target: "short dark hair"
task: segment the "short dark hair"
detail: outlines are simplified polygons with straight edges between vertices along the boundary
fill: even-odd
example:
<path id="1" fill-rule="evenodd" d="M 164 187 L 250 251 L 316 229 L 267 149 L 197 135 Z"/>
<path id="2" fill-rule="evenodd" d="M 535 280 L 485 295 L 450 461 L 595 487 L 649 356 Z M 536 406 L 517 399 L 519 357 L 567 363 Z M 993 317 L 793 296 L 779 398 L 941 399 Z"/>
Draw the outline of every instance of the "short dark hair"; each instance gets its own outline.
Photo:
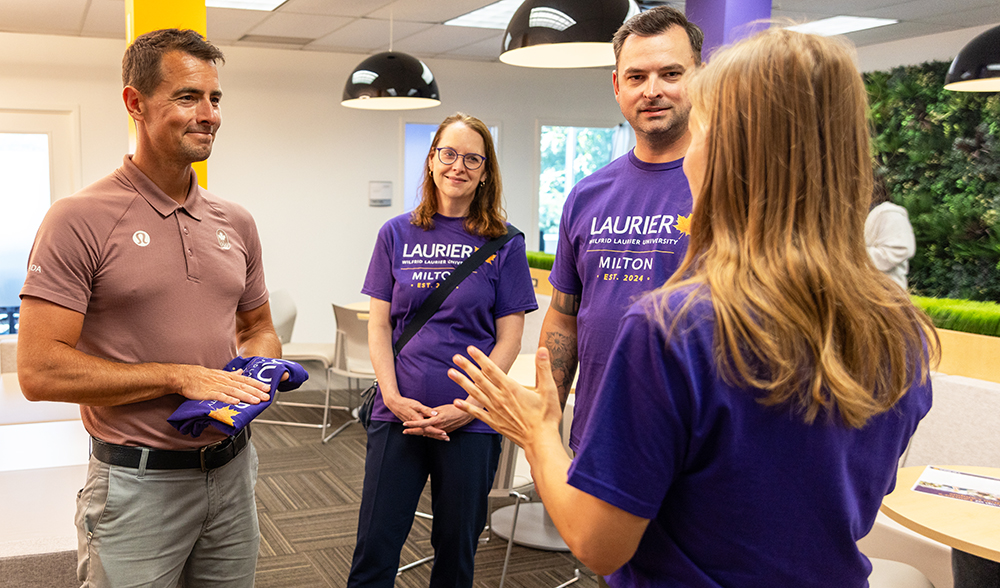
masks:
<path id="1" fill-rule="evenodd" d="M 704 37 L 703 31 L 695 24 L 687 19 L 683 12 L 669 6 L 661 5 L 640 13 L 627 20 L 618 30 L 612 40 L 616 66 L 617 67 L 621 50 L 627 38 L 632 35 L 644 37 L 651 37 L 665 33 L 672 26 L 678 26 L 684 29 L 688 37 L 696 66 L 702 63 L 701 54 Z"/>
<path id="2" fill-rule="evenodd" d="M 139 35 L 126 50 L 123 58 L 122 69 L 123 86 L 131 86 L 144 95 L 151 95 L 162 81 L 161 63 L 163 55 L 171 51 L 180 51 L 207 62 L 225 62 L 223 52 L 197 32 L 189 29 L 162 29 Z"/>

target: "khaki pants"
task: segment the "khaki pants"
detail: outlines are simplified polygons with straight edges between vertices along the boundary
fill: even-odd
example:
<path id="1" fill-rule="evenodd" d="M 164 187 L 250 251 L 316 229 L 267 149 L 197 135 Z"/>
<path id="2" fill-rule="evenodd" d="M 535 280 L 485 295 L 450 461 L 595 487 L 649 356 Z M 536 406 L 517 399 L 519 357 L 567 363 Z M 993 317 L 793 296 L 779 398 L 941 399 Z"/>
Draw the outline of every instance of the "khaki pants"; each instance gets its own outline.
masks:
<path id="1" fill-rule="evenodd" d="M 174 588 L 178 586 L 225 588 L 252 588 L 259 543 L 259 533 L 254 493 L 257 471 L 257 456 L 252 443 L 225 466 L 206 472 L 198 470 L 145 470 L 108 465 L 91 456 L 86 485 L 78 494 L 76 520 L 78 535 L 78 576 L 83 588 Z"/>

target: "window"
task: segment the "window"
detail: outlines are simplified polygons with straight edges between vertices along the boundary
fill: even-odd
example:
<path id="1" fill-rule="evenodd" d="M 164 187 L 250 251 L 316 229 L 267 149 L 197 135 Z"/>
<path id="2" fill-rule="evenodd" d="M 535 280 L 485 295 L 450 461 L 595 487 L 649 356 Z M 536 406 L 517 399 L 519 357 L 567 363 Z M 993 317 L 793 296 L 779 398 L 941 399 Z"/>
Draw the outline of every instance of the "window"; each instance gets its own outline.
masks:
<path id="1" fill-rule="evenodd" d="M 616 142 L 621 140 L 623 131 L 621 125 L 617 127 L 592 127 L 542 126 L 540 143 L 541 161 L 539 183 L 539 214 L 540 250 L 554 254 L 557 245 L 559 224 L 564 203 L 574 185 L 585 177 L 611 162 L 615 158 L 629 149 L 615 149 Z M 624 127 L 630 137 L 631 128 Z"/>
<path id="2" fill-rule="evenodd" d="M 69 195 L 78 183 L 77 173 L 78 150 L 74 149 L 74 112 L 0 110 L 0 207 L 4 221 L 0 230 L 0 334 L 17 334 L 20 304 L 19 293 L 25 277 L 29 252 L 37 229 L 51 202 L 56 198 Z"/>

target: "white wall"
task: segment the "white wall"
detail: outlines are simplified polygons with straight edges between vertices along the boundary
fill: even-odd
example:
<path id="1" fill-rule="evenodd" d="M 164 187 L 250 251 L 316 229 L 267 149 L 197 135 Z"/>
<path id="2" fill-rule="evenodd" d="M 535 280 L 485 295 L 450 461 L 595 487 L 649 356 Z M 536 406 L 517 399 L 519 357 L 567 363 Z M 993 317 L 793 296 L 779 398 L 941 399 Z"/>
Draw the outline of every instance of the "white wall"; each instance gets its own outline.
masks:
<path id="1" fill-rule="evenodd" d="M 346 77 L 365 56 L 223 46 L 228 61 L 221 71 L 224 119 L 209 166 L 209 190 L 246 206 L 255 216 L 262 238 L 268 287 L 290 290 L 300 310 L 293 338 L 298 341 L 333 341 L 334 322 L 330 303 L 361 300 L 360 290 L 378 228 L 390 217 L 403 211 L 402 170 L 403 126 L 406 122 L 436 123 L 455 110 L 462 110 L 500 127 L 499 152 L 509 219 L 526 232 L 529 248 L 537 249 L 537 162 L 538 125 L 551 123 L 611 126 L 623 122 L 611 89 L 610 70 L 535 70 L 490 63 L 438 60 L 426 62 L 437 77 L 444 104 L 432 109 L 400 113 L 358 111 L 339 106 Z M 0 108 L 78 108 L 84 186 L 117 168 L 127 148 L 126 114 L 121 103 L 120 61 L 125 41 L 0 33 Z M 388 180 L 394 183 L 393 208 L 367 207 L 368 181 Z"/>

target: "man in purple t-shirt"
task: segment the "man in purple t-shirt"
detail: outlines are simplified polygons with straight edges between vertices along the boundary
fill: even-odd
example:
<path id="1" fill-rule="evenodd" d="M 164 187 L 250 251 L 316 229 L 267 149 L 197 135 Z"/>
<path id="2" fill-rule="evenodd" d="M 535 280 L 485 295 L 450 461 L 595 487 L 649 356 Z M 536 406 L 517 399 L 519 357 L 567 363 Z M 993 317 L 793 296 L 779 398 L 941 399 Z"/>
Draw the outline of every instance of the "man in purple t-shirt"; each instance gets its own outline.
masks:
<path id="1" fill-rule="evenodd" d="M 570 445 L 576 451 L 590 413 L 592 398 L 601 379 L 620 320 L 630 305 L 639 295 L 662 285 L 678 266 L 687 248 L 687 220 L 693 203 L 681 163 L 689 144 L 688 117 L 690 105 L 685 92 L 686 81 L 701 62 L 702 31 L 677 10 L 664 6 L 639 14 L 625 23 L 615 36 L 616 69 L 611 76 L 617 102 L 636 135 L 636 148 L 577 184 L 567 200 L 562 215 L 555 263 L 549 280 L 554 288 L 551 304 L 544 319 L 539 345 L 549 349 L 561 401 L 564 406 L 579 363 L 581 368 L 576 397 Z"/>

